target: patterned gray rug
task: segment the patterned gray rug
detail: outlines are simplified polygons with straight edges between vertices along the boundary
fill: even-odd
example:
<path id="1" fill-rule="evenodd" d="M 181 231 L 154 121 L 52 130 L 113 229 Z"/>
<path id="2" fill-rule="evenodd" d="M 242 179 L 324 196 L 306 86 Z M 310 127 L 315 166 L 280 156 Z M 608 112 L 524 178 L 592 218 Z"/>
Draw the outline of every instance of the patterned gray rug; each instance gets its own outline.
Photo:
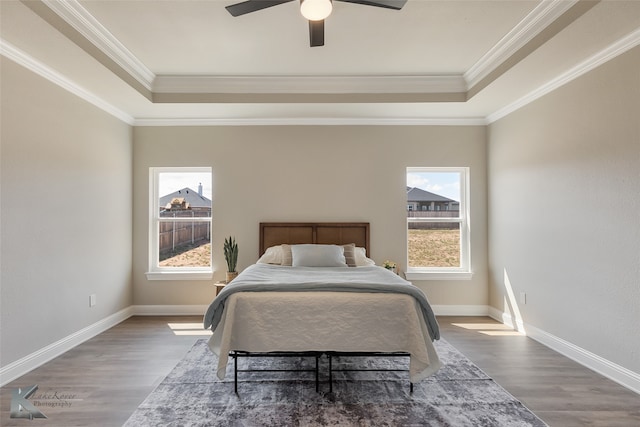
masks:
<path id="1" fill-rule="evenodd" d="M 220 382 L 215 375 L 216 357 L 208 348 L 206 340 L 199 340 L 173 370 L 136 410 L 126 423 L 125 427 L 162 426 L 448 426 L 454 427 L 503 426 L 547 426 L 542 421 L 447 342 L 440 340 L 435 344 L 444 365 L 435 375 L 415 385 L 414 392 L 409 393 L 408 372 L 334 372 L 333 392 L 329 393 L 326 356 L 321 358 L 320 392 L 315 392 L 315 375 L 310 372 L 261 372 L 239 373 L 238 394 L 234 394 L 233 363 L 230 358 L 226 379 Z M 250 369 L 311 368 L 315 366 L 315 358 L 298 359 L 255 358 L 239 360 L 239 368 Z M 343 358 L 333 359 L 334 368 L 385 368 L 391 366 L 408 369 L 408 358 Z"/>

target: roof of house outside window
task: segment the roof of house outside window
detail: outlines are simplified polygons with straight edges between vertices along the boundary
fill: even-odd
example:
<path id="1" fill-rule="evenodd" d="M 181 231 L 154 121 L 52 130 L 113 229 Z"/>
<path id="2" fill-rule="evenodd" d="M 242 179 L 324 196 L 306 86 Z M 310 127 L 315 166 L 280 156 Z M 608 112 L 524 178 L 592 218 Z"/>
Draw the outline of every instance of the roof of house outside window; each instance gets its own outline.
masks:
<path id="1" fill-rule="evenodd" d="M 458 203 L 457 201 L 448 198 L 416 187 L 407 187 L 407 202 L 453 202 Z"/>
<path id="2" fill-rule="evenodd" d="M 192 208 L 210 208 L 212 205 L 211 200 L 201 195 L 196 191 L 188 187 L 187 187 L 164 196 L 160 197 L 159 202 L 160 209 L 164 209 L 168 204 L 170 205 L 173 199 L 178 198 L 182 199 Z"/>

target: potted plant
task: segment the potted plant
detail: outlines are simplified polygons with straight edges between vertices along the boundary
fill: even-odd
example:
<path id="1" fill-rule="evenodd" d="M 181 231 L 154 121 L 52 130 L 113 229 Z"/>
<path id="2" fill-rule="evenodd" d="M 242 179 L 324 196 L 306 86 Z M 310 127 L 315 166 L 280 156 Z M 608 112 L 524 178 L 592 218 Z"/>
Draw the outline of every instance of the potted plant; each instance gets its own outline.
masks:
<path id="1" fill-rule="evenodd" d="M 225 238 L 224 245 L 224 255 L 226 260 L 227 266 L 226 280 L 229 282 L 235 278 L 239 274 L 236 270 L 238 254 L 238 246 L 234 238 L 231 235 L 229 238 Z"/>
<path id="2" fill-rule="evenodd" d="M 394 262 L 389 260 L 385 260 L 383 264 L 383 267 L 395 273 L 396 273 L 397 264 Z"/>

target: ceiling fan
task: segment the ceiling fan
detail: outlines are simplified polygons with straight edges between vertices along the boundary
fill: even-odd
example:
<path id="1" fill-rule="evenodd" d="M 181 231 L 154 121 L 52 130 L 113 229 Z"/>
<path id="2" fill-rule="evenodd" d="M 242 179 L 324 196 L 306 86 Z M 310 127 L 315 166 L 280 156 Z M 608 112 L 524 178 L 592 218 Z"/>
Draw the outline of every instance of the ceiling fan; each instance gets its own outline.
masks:
<path id="1" fill-rule="evenodd" d="M 309 22 L 310 47 L 324 46 L 324 20 L 331 14 L 333 1 L 339 1 L 377 7 L 399 10 L 403 7 L 407 0 L 300 0 L 300 7 L 301 13 Z M 293 1 L 295 0 L 248 0 L 243 2 L 231 5 L 226 7 L 230 14 L 235 17 Z"/>

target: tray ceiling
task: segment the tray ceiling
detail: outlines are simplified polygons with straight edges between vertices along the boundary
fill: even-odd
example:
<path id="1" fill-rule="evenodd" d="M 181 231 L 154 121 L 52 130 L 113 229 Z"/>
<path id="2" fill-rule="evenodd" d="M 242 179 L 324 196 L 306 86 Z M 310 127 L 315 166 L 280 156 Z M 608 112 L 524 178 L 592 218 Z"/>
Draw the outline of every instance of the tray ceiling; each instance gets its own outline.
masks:
<path id="1" fill-rule="evenodd" d="M 234 18 L 224 8 L 235 1 L 138 1 L 87 1 L 2 1 L 2 55 L 91 97 L 131 124 L 237 122 L 310 124 L 315 123 L 484 123 L 555 85 L 559 84 L 640 43 L 640 1 L 563 1 L 491 0 L 449 1 L 409 0 L 400 11 L 335 1 L 333 13 L 325 22 L 325 47 L 309 47 L 307 22 L 300 14 L 297 0 Z"/>

